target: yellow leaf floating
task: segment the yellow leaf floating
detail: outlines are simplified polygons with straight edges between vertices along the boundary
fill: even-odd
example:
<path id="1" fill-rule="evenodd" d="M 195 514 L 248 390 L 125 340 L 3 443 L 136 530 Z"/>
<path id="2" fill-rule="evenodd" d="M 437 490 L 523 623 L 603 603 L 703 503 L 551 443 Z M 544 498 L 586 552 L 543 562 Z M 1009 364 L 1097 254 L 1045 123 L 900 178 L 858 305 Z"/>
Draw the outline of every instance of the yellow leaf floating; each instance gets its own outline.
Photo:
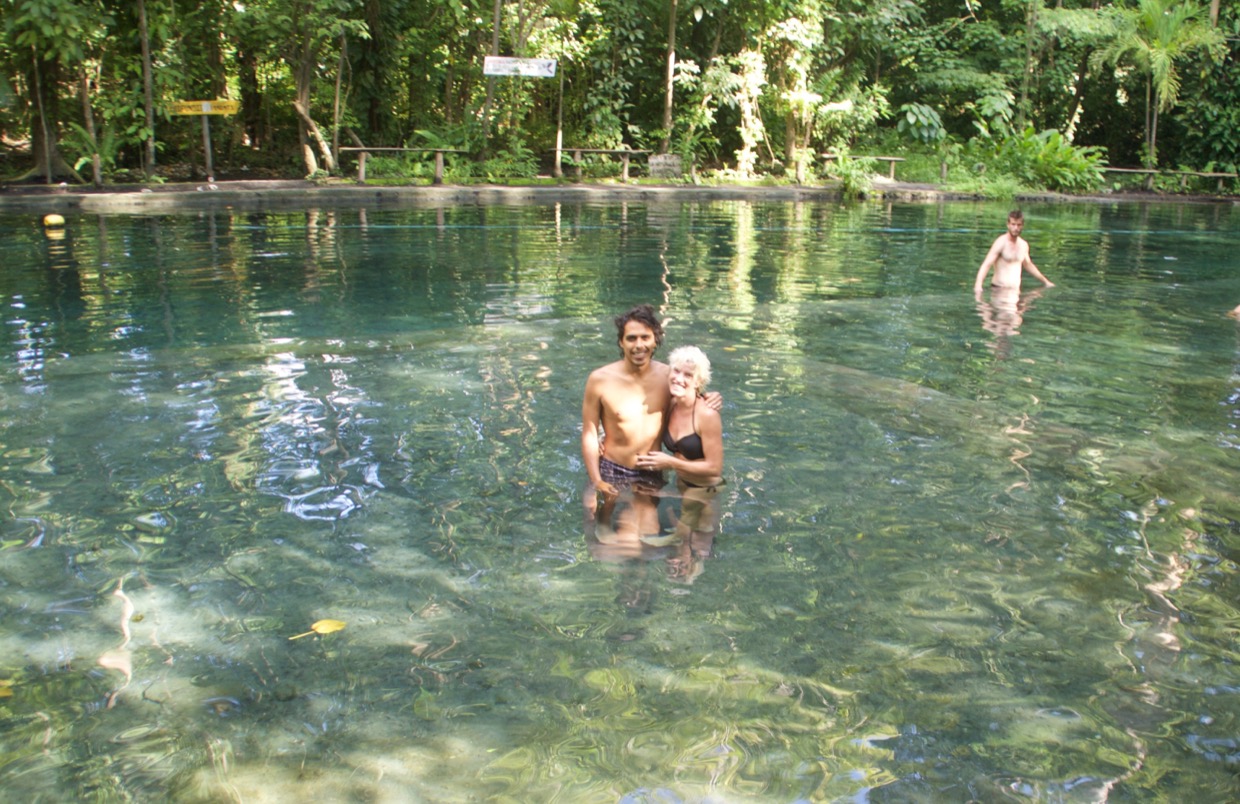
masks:
<path id="1" fill-rule="evenodd" d="M 346 622 L 332 619 L 323 619 L 312 624 L 310 631 L 289 637 L 290 641 L 314 634 L 325 635 L 341 630 L 346 626 Z"/>

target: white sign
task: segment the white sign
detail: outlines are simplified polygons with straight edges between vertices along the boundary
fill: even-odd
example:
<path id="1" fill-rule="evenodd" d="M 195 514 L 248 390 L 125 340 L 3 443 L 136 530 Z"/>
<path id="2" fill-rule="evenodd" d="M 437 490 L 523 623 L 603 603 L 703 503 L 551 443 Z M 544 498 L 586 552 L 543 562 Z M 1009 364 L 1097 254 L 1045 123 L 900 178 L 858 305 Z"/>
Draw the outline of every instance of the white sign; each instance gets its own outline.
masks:
<path id="1" fill-rule="evenodd" d="M 484 75 L 493 76 L 521 76 L 547 78 L 554 77 L 556 73 L 557 61 L 552 59 L 522 58 L 487 56 L 484 63 Z"/>

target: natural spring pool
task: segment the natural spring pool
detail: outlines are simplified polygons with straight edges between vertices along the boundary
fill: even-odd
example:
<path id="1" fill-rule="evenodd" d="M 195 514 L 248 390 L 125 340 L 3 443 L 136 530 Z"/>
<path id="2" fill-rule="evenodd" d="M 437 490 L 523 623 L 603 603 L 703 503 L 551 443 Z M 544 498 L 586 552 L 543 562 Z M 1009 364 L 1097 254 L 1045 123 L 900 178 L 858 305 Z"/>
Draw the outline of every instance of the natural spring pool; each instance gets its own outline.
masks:
<path id="1" fill-rule="evenodd" d="M 1058 286 L 1028 297 L 1019 322 L 973 300 L 972 279 L 1007 210 L 987 203 L 866 204 L 700 201 L 355 208 L 70 216 L 61 239 L 47 236 L 35 215 L 0 215 L 0 298 L 5 306 L 0 419 L 0 786 L 9 800 L 349 801 L 1223 801 L 1240 795 L 1240 581 L 1240 329 L 1223 313 L 1240 303 L 1240 206 L 1029 204 L 1025 231 L 1035 262 Z M 637 302 L 652 302 L 667 320 L 669 345 L 701 345 L 723 396 L 727 487 L 714 552 L 689 585 L 668 578 L 664 550 L 612 561 L 590 547 L 583 528 L 580 403 L 586 373 L 618 356 L 611 317 Z M 320 620 L 340 620 L 343 629 L 289 640 Z"/>

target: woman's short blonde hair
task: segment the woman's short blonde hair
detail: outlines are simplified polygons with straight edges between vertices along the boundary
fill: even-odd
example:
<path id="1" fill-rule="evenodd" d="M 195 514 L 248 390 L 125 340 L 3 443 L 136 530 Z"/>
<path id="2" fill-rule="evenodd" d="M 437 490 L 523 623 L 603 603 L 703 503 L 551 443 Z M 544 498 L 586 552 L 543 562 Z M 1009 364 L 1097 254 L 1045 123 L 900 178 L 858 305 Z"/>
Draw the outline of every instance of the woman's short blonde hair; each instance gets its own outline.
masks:
<path id="1" fill-rule="evenodd" d="M 668 357 L 668 365 L 674 367 L 681 365 L 693 365 L 697 393 L 704 391 L 711 381 L 711 365 L 709 360 L 702 350 L 694 346 L 682 346 L 673 350 Z"/>

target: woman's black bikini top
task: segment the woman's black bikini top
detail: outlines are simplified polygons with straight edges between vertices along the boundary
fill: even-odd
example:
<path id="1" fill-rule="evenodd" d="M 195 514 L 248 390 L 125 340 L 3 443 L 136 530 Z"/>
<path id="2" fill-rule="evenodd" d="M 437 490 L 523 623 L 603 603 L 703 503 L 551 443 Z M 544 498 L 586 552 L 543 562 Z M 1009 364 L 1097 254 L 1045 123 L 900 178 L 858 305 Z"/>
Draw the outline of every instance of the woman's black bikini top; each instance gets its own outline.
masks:
<path id="1" fill-rule="evenodd" d="M 705 456 L 701 438 L 696 431 L 696 402 L 692 414 L 692 423 L 695 430 L 676 441 L 672 440 L 669 429 L 665 429 L 663 435 L 663 444 L 671 452 L 680 454 L 687 460 L 703 460 Z"/>

